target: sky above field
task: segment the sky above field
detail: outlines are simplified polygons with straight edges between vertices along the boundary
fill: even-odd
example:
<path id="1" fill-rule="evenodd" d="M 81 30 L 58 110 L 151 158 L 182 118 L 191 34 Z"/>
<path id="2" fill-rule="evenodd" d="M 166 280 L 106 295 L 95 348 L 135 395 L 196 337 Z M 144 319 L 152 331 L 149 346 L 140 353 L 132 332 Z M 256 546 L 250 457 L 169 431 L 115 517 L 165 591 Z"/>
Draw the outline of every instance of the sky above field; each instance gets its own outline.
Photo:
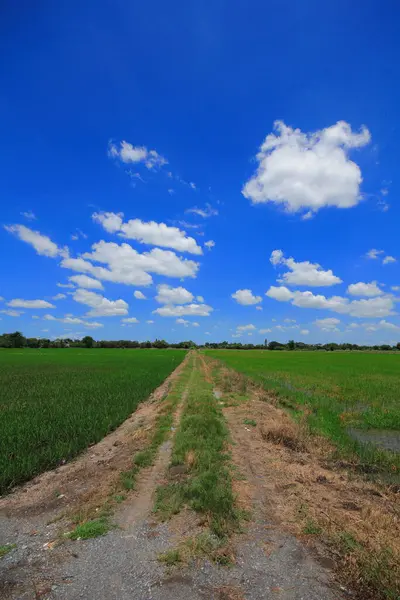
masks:
<path id="1" fill-rule="evenodd" d="M 97 339 L 155 339 L 261 343 L 265 340 L 318 342 L 393 343 L 400 341 L 399 146 L 399 8 L 394 1 L 256 1 L 232 3 L 223 0 L 182 2 L 72 1 L 64 3 L 45 1 L 3 4 L 0 21 L 2 62 L 0 72 L 1 144 L 1 198 L 0 331 L 22 330 L 26 336 L 79 337 L 90 334 Z"/>

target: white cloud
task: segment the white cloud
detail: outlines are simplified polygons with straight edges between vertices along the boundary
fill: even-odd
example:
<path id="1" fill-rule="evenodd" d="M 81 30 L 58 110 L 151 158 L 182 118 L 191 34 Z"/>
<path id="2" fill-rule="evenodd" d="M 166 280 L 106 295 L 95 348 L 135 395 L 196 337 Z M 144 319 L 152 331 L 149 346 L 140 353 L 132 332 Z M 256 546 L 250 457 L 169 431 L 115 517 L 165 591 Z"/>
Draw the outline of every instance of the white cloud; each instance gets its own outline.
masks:
<path id="1" fill-rule="evenodd" d="M 174 288 L 166 284 L 161 284 L 156 287 L 158 292 L 155 298 L 156 301 L 161 304 L 184 304 L 192 302 L 193 298 L 193 294 L 184 288 L 182 287 L 178 287 Z"/>
<path id="2" fill-rule="evenodd" d="M 177 318 L 176 321 L 177 324 L 181 324 L 185 326 L 185 327 L 189 326 L 190 323 L 191 322 L 182 318 Z"/>
<path id="3" fill-rule="evenodd" d="M 400 286 L 393 286 L 391 287 L 392 291 L 398 292 L 399 290 L 400 292 Z"/>
<path id="4" fill-rule="evenodd" d="M 36 220 L 36 215 L 32 212 L 34 211 L 29 210 L 29 211 L 19 213 L 28 220 Z"/>
<path id="5" fill-rule="evenodd" d="M 145 300 L 146 298 L 146 297 L 141 291 L 137 290 L 135 290 L 133 294 L 134 297 L 139 300 Z"/>
<path id="6" fill-rule="evenodd" d="M 45 314 L 42 320 L 51 321 L 56 321 L 61 322 L 65 324 L 72 325 L 82 325 L 87 328 L 91 328 L 93 329 L 103 327 L 103 324 L 98 322 L 89 322 L 82 319 L 69 314 L 64 317 L 57 318 L 50 314 Z"/>
<path id="7" fill-rule="evenodd" d="M 212 240 L 206 241 L 204 245 L 210 250 L 214 247 L 215 247 L 215 242 Z"/>
<path id="8" fill-rule="evenodd" d="M 7 303 L 8 306 L 15 308 L 41 309 L 50 308 L 55 308 L 54 305 L 44 300 L 32 300 L 14 299 Z"/>
<path id="9" fill-rule="evenodd" d="M 200 326 L 198 322 L 192 322 L 191 324 L 193 325 L 191 326 L 198 327 Z"/>
<path id="10" fill-rule="evenodd" d="M 59 248 L 49 237 L 44 235 L 37 231 L 32 230 L 25 226 L 18 224 L 8 226 L 4 226 L 7 231 L 13 234 L 21 240 L 33 246 L 37 253 L 41 255 L 54 258 L 59 256 L 68 257 L 68 248 Z"/>
<path id="11" fill-rule="evenodd" d="M 101 282 L 86 275 L 76 275 L 71 277 L 70 275 L 69 280 L 81 288 L 94 289 L 103 289 L 103 286 Z M 74 287 L 72 284 L 70 287 Z"/>
<path id="12" fill-rule="evenodd" d="M 57 318 L 50 314 L 46 314 L 43 316 L 43 320 L 47 320 L 56 321 L 57 319 Z M 38 317 L 32 317 L 35 318 L 40 318 Z"/>
<path id="13" fill-rule="evenodd" d="M 314 321 L 314 324 L 323 331 L 338 331 L 338 330 L 337 326 L 340 324 L 340 320 L 336 318 L 325 318 L 323 319 L 318 319 Z"/>
<path id="14" fill-rule="evenodd" d="M 252 291 L 249 289 L 241 289 L 232 294 L 231 297 L 236 300 L 237 303 L 243 305 L 253 305 L 262 302 L 262 297 L 253 295 Z"/>
<path id="15" fill-rule="evenodd" d="M 188 214 L 195 214 L 204 218 L 208 218 L 213 216 L 217 216 L 219 214 L 217 209 L 215 209 L 208 203 L 206 203 L 206 205 L 204 209 L 196 207 L 191 208 L 184 211 Z"/>
<path id="16" fill-rule="evenodd" d="M 173 252 L 155 248 L 149 252 L 139 253 L 128 244 L 107 243 L 103 240 L 92 246 L 93 253 L 84 253 L 83 257 L 64 259 L 61 263 L 62 267 L 83 273 L 87 273 L 101 280 L 109 281 L 131 285 L 146 286 L 152 283 L 150 272 L 169 277 L 195 277 L 199 267 L 199 263 L 189 260 L 180 258 Z M 100 262 L 107 265 L 108 268 L 97 266 L 88 261 Z"/>
<path id="17" fill-rule="evenodd" d="M 369 283 L 359 282 L 355 284 L 350 284 L 347 289 L 347 293 L 353 296 L 357 296 L 374 297 L 378 296 L 383 295 L 384 292 L 379 288 L 376 281 L 374 281 Z"/>
<path id="18" fill-rule="evenodd" d="M 381 320 L 377 325 L 378 328 L 383 329 L 392 330 L 396 330 L 396 331 L 400 330 L 400 326 L 394 324 L 385 320 Z"/>
<path id="19" fill-rule="evenodd" d="M 284 321 L 284 323 L 296 323 L 296 319 L 285 318 Z"/>
<path id="20" fill-rule="evenodd" d="M 300 334 L 304 335 L 308 335 L 310 333 L 308 329 L 302 329 L 301 331 L 300 329 Z"/>
<path id="21" fill-rule="evenodd" d="M 285 259 L 282 250 L 275 250 L 271 253 L 270 262 L 274 265 L 285 265 L 290 271 L 286 273 L 277 281 L 289 285 L 304 285 L 316 287 L 322 287 L 331 286 L 342 282 L 341 279 L 333 274 L 332 270 L 324 271 L 318 263 L 310 263 L 309 261 L 297 262 L 292 258 Z"/>
<path id="22" fill-rule="evenodd" d="M 204 303 L 204 297 L 199 295 L 199 296 L 196 297 L 197 302 L 202 303 Z"/>
<path id="23" fill-rule="evenodd" d="M 87 314 L 86 317 L 103 316 L 122 316 L 128 314 L 128 305 L 125 301 L 121 299 L 114 301 L 108 299 L 97 293 L 83 289 L 79 289 L 73 294 L 73 299 L 77 302 L 84 304 L 92 308 Z"/>
<path id="24" fill-rule="evenodd" d="M 60 283 L 56 283 L 57 287 L 64 288 L 74 288 L 74 285 L 72 284 L 66 284 Z"/>
<path id="25" fill-rule="evenodd" d="M 5 314 L 12 317 L 19 317 L 24 311 L 6 310 L 1 310 L 0 313 Z"/>
<path id="26" fill-rule="evenodd" d="M 264 309 L 260 306 L 256 306 L 256 310 L 262 311 Z"/>
<path id="27" fill-rule="evenodd" d="M 299 129 L 294 129 L 277 120 L 274 124 L 275 133 L 267 135 L 257 155 L 258 167 L 256 173 L 244 186 L 242 192 L 253 204 L 269 202 L 284 204 L 288 212 L 296 212 L 306 208 L 316 213 L 322 207 L 334 206 L 340 208 L 348 208 L 356 205 L 361 201 L 360 186 L 362 180 L 361 171 L 357 164 L 349 159 L 348 149 L 362 147 L 369 143 L 371 137 L 368 129 L 363 126 L 359 133 L 353 133 L 349 124 L 343 121 L 314 133 L 304 133 Z"/>
<path id="28" fill-rule="evenodd" d="M 379 255 L 383 254 L 384 252 L 383 250 L 371 249 L 365 254 L 366 258 L 374 260 L 378 259 Z"/>
<path id="29" fill-rule="evenodd" d="M 121 321 L 125 323 L 127 323 L 134 324 L 139 323 L 138 319 L 134 317 L 129 317 L 131 318 L 123 318 Z"/>
<path id="30" fill-rule="evenodd" d="M 272 331 L 272 329 L 268 328 L 264 329 L 260 329 L 259 332 L 261 334 L 271 333 Z"/>
<path id="31" fill-rule="evenodd" d="M 342 314 L 348 314 L 355 317 L 362 318 L 386 317 L 394 313 L 394 305 L 395 299 L 389 295 L 384 295 L 379 297 L 366 299 L 349 301 L 347 297 L 333 296 L 329 298 L 322 295 L 315 295 L 310 291 L 306 291 L 302 292 L 298 291 L 293 292 L 284 286 L 280 287 L 271 286 L 266 295 L 279 301 L 287 302 L 290 301 L 295 306 L 304 308 L 323 309 L 330 310 Z"/>
<path id="32" fill-rule="evenodd" d="M 257 328 L 252 324 L 249 324 L 247 325 L 243 325 L 237 326 L 237 332 L 240 332 L 254 330 Z"/>
<path id="33" fill-rule="evenodd" d="M 149 324 L 154 324 L 154 320 L 147 320 L 146 323 Z"/>
<path id="34" fill-rule="evenodd" d="M 202 316 L 204 317 L 209 316 L 213 309 L 212 307 L 205 304 L 198 304 L 192 303 L 178 306 L 170 305 L 166 305 L 155 310 L 153 313 L 165 317 L 197 316 Z"/>
<path id="35" fill-rule="evenodd" d="M 121 141 L 118 148 L 117 144 L 111 143 L 109 144 L 108 151 L 109 156 L 113 158 L 117 158 L 126 164 L 131 163 L 143 163 L 149 171 L 154 168 L 160 167 L 168 163 L 168 161 L 154 150 L 149 150 L 144 146 L 133 146 L 132 144 L 125 141 Z"/>
<path id="36" fill-rule="evenodd" d="M 383 266 L 384 265 L 397 262 L 397 259 L 392 256 L 388 255 L 389 256 L 385 256 L 382 262 Z"/>
<path id="37" fill-rule="evenodd" d="M 68 297 L 64 294 L 60 293 L 52 297 L 52 299 L 58 301 L 56 300 L 61 300 L 66 298 Z"/>
<path id="38" fill-rule="evenodd" d="M 168 226 L 164 223 L 158 223 L 154 221 L 145 222 L 135 218 L 123 223 L 123 213 L 107 213 L 94 213 L 92 217 L 94 221 L 100 224 L 110 233 L 117 233 L 122 237 L 135 240 L 145 244 L 171 248 L 178 251 L 201 255 L 202 249 L 192 237 L 187 237 L 186 232 L 176 227 L 172 227 Z"/>

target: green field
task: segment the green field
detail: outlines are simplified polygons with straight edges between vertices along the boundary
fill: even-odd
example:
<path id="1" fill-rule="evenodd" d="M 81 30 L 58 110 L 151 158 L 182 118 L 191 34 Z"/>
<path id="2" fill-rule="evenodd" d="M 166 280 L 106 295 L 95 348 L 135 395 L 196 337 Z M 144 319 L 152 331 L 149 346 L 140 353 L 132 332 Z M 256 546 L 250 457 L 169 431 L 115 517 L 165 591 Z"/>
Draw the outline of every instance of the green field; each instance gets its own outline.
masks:
<path id="1" fill-rule="evenodd" d="M 186 352 L 181 350 L 55 349 L 39 350 L 18 349 L 0 351 L 0 494 L 14 485 L 28 479 L 45 470 L 73 457 L 89 445 L 98 441 L 124 421 L 136 408 L 183 360 Z"/>
<path id="2" fill-rule="evenodd" d="M 395 354 L 314 352 L 213 350 L 205 352 L 208 356 L 219 359 L 236 370 L 254 379 L 265 388 L 276 392 L 282 403 L 296 416 L 303 407 L 310 407 L 308 421 L 312 429 L 330 437 L 342 452 L 355 452 L 366 463 L 379 465 L 396 473 L 400 466 L 400 432 L 400 356 Z"/>

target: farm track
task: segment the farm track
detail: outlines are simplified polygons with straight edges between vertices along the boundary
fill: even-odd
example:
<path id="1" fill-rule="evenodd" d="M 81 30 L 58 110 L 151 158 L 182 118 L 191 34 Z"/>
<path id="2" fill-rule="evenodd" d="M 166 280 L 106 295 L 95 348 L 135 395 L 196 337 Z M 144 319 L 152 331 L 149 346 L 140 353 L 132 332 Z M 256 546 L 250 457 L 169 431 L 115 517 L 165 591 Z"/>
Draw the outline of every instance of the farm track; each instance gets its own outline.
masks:
<path id="1" fill-rule="evenodd" d="M 251 393 L 245 401 L 232 402 L 223 395 L 220 400 L 233 442 L 231 448 L 233 465 L 239 476 L 233 479 L 239 506 L 251 512 L 250 522 L 244 524 L 244 532 L 233 535 L 230 542 L 235 557 L 233 566 L 223 567 L 202 558 L 183 566 L 168 569 L 157 561 L 158 555 L 174 547 L 202 526 L 198 516 L 187 508 L 164 524 L 152 516 L 154 493 L 158 485 L 167 481 L 173 437 L 161 445 L 153 466 L 142 470 L 138 476 L 136 490 L 129 493 L 127 499 L 116 507 L 112 519 L 118 526 L 103 537 L 77 541 L 66 540 L 53 548 L 51 543 L 66 525 L 69 519 L 46 524 L 68 508 L 67 513 L 86 503 L 93 507 L 98 505 L 133 452 L 142 447 L 152 429 L 164 402 L 165 389 L 151 402 L 144 403 L 120 429 L 135 439 L 130 446 L 125 439 L 120 446 L 107 438 L 87 452 L 88 457 L 95 455 L 100 444 L 107 444 L 107 453 L 127 446 L 129 450 L 113 469 L 98 460 L 89 469 L 73 470 L 73 463 L 43 476 L 49 492 L 39 494 L 40 483 L 30 484 L 0 501 L 0 534 L 5 543 L 16 543 L 18 548 L 0 561 L 0 600 L 28 599 L 67 600 L 188 600 L 212 599 L 219 600 L 259 600 L 271 597 L 283 600 L 340 600 L 348 594 L 337 585 L 333 571 L 334 561 L 321 551 L 319 560 L 310 548 L 311 536 L 294 534 L 291 509 L 303 499 L 303 489 L 324 489 L 323 485 L 314 482 L 318 476 L 329 478 L 330 474 L 312 459 L 302 448 L 292 449 L 271 442 L 266 433 L 269 425 L 288 425 L 284 413 Z M 221 382 L 213 382 L 213 363 L 199 354 L 190 354 L 172 376 L 167 388 L 173 388 L 181 373 L 188 378 L 175 412 L 173 429 L 177 430 L 188 393 L 196 393 L 193 383 L 195 370 L 200 369 L 205 382 L 216 391 Z M 71 468 L 70 490 L 85 488 L 86 492 L 76 494 L 70 506 L 60 510 L 63 499 L 54 499 L 54 486 L 64 479 Z M 313 488 L 303 484 L 311 472 L 314 479 Z M 256 426 L 246 426 L 243 419 L 254 419 Z M 110 471 L 114 472 L 111 479 L 105 475 Z"/>

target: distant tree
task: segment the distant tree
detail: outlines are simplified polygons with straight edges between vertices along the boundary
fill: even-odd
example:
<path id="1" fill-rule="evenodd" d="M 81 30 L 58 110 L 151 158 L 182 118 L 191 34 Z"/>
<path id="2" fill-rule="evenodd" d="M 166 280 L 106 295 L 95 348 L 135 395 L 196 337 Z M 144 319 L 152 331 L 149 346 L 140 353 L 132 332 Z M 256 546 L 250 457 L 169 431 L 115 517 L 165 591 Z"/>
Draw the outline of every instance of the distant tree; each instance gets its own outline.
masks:
<path id="1" fill-rule="evenodd" d="M 294 340 L 289 340 L 288 345 L 288 349 L 292 351 L 293 350 L 295 350 L 295 344 Z"/>
<path id="2" fill-rule="evenodd" d="M 8 335 L 11 343 L 11 347 L 16 348 L 20 348 L 26 345 L 26 339 L 22 334 L 21 332 L 17 331 L 16 332 L 9 334 Z"/>
<path id="3" fill-rule="evenodd" d="M 91 336 L 85 336 L 82 340 L 82 344 L 87 348 L 93 348 L 95 341 Z"/>

